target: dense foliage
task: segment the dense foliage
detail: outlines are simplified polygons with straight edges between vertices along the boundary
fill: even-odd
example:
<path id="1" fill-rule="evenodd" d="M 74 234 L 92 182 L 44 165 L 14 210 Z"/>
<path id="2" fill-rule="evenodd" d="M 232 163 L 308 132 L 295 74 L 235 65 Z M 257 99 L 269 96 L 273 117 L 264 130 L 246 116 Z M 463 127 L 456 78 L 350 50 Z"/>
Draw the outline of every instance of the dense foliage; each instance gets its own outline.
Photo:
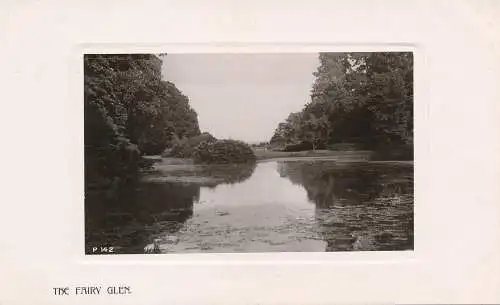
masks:
<path id="1" fill-rule="evenodd" d="M 295 144 L 290 144 L 285 146 L 283 149 L 284 152 L 297 152 L 302 151 L 311 150 L 314 148 L 312 143 L 308 141 L 303 141 L 303 142 Z M 315 147 L 318 148 L 323 148 L 321 147 Z"/>
<path id="2" fill-rule="evenodd" d="M 191 158 L 196 148 L 200 143 L 205 142 L 211 142 L 216 141 L 216 138 L 208 132 L 205 132 L 201 134 L 190 138 L 183 138 L 175 141 L 170 151 L 165 154 L 165 156 L 175 157 L 180 158 Z"/>
<path id="3" fill-rule="evenodd" d="M 193 155 L 195 162 L 199 163 L 216 164 L 241 163 L 255 162 L 256 158 L 254 152 L 250 146 L 242 141 L 232 140 L 218 140 L 216 141 L 206 141 L 201 143 L 197 146 Z"/>
<path id="4" fill-rule="evenodd" d="M 381 150 L 391 150 L 397 147 L 413 147 L 413 54 L 406 52 L 379 52 L 375 53 L 319 53 L 320 66 L 314 74 L 316 78 L 311 94 L 311 99 L 300 112 L 290 114 L 287 119 L 278 126 L 271 140 L 272 144 L 281 146 L 305 142 L 311 142 L 314 148 L 340 143 L 354 143 L 368 149 Z"/>
<path id="5" fill-rule="evenodd" d="M 134 173 L 141 165 L 141 154 L 159 154 L 169 145 L 174 138 L 190 137 L 200 134 L 196 113 L 189 105 L 188 99 L 172 83 L 161 80 L 161 58 L 153 54 L 104 54 L 99 55 L 84 55 L 84 99 L 85 121 L 85 172 L 87 184 L 104 182 Z"/>

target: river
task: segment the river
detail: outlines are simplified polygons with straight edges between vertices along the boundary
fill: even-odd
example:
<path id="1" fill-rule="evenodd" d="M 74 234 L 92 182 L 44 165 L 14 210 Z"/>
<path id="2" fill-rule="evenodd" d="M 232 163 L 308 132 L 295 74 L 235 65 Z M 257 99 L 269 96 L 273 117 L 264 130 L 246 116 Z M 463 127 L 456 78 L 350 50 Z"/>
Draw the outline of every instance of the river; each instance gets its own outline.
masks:
<path id="1" fill-rule="evenodd" d="M 156 253 L 243 252 L 304 252 L 413 250 L 413 162 L 343 162 L 322 159 L 308 160 L 298 158 L 290 160 L 260 162 L 236 178 L 211 184 L 157 179 L 146 180 L 132 187 L 127 187 L 112 195 L 100 192 L 86 196 L 86 254 L 92 254 L 93 247 L 112 246 L 115 253 L 144 253 L 144 248 L 156 244 Z"/>

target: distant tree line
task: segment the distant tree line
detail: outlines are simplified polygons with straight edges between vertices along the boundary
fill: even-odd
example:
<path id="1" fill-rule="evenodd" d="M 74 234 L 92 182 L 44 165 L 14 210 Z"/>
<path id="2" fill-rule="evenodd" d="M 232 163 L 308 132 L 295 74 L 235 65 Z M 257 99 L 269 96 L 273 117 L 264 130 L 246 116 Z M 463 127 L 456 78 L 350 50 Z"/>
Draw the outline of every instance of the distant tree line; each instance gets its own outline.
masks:
<path id="1" fill-rule="evenodd" d="M 84 63 L 85 163 L 86 186 L 95 183 L 104 183 L 132 175 L 141 167 L 141 155 L 160 154 L 176 140 L 199 135 L 200 131 L 196 112 L 190 107 L 188 98 L 172 83 L 162 80 L 162 57 L 167 55 L 143 54 L 101 54 L 97 55 L 84 55 Z"/>
<path id="2" fill-rule="evenodd" d="M 275 146 L 299 145 L 304 143 L 309 144 L 312 149 L 322 148 L 339 143 L 354 143 L 365 149 L 388 150 L 404 147 L 412 150 L 413 144 L 413 54 L 409 52 L 374 52 L 372 53 L 320 53 L 319 57 L 320 65 L 314 74 L 316 78 L 311 93 L 311 99 L 301 111 L 290 114 L 276 129 L 270 141 Z"/>
<path id="3" fill-rule="evenodd" d="M 265 141 L 262 141 L 257 143 L 253 143 L 252 142 L 251 147 L 259 148 L 263 148 L 268 146 L 269 144 L 269 143 Z"/>

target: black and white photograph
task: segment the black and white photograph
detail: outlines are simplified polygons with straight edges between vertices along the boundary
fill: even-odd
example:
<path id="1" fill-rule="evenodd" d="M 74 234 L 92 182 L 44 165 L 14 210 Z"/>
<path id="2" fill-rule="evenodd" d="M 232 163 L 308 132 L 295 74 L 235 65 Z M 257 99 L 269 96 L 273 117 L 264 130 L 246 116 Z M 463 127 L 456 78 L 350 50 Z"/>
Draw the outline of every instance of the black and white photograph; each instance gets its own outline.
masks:
<path id="1" fill-rule="evenodd" d="M 284 252 L 386 251 L 413 250 L 413 206 L 413 52 L 406 52 L 322 53 L 151 54 L 84 54 L 85 152 L 85 254 Z"/>
<path id="2" fill-rule="evenodd" d="M 499 102 L 500 51 L 500 1 L 487 0 L 403 1 L 157 1 L 6 1 L 0 2 L 0 52 L 3 106 L 0 116 L 3 148 L 0 235 L 0 305 L 64 304 L 293 305 L 364 304 L 497 304 L 500 300 L 500 154 Z"/>

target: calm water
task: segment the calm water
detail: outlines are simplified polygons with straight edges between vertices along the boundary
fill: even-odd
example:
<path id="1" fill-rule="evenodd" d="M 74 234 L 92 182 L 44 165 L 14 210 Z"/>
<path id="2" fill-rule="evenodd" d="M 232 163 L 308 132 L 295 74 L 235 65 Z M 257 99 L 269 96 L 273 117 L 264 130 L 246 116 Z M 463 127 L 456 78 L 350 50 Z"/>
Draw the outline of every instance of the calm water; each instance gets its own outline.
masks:
<path id="1" fill-rule="evenodd" d="M 91 254 L 91 247 L 105 245 L 114 246 L 117 253 L 144 253 L 144 248 L 155 240 L 161 253 L 212 252 L 332 251 L 413 250 L 413 164 L 403 163 L 342 162 L 330 161 L 303 161 L 273 161 L 258 163 L 254 168 L 241 170 L 246 174 L 212 184 L 173 182 L 157 179 L 124 188 L 117 194 L 98 193 L 86 195 L 86 253 Z M 218 169 L 214 175 L 225 172 L 223 167 Z"/>

